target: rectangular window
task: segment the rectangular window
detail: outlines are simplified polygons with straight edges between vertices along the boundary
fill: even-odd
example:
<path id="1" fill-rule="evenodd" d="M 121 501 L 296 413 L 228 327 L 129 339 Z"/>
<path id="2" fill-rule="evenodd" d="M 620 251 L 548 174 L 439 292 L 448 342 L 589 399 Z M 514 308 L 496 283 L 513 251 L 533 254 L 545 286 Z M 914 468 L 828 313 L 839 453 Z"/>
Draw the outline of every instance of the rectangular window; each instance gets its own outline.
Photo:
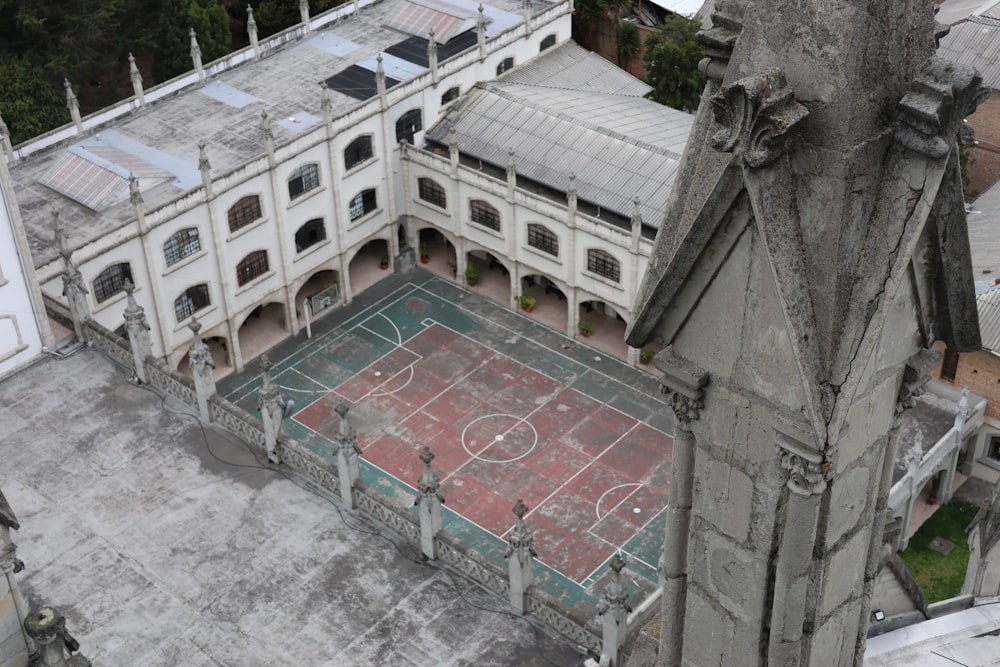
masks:
<path id="1" fill-rule="evenodd" d="M 941 379 L 953 383 L 956 375 L 959 358 L 959 353 L 949 350 L 945 350 L 941 368 Z"/>
<path id="2" fill-rule="evenodd" d="M 1000 461 L 1000 436 L 992 436 L 988 444 L 987 453 L 988 458 L 996 461 Z"/>

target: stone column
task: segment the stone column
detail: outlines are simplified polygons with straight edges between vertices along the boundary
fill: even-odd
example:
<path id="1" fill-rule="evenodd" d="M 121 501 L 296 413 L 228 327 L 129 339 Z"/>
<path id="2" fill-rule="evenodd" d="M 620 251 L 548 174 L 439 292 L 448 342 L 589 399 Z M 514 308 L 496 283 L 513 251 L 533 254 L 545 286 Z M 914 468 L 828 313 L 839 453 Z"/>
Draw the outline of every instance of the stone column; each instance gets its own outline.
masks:
<path id="1" fill-rule="evenodd" d="M 255 59 L 260 57 L 261 52 L 260 51 L 257 27 L 256 21 L 254 19 L 252 6 L 248 3 L 247 8 L 247 28 L 250 45 L 254 52 Z"/>
<path id="2" fill-rule="evenodd" d="M 133 365 L 135 376 L 140 383 L 147 384 L 148 380 L 145 367 L 145 360 L 153 354 L 149 334 L 150 326 L 145 316 L 143 308 L 136 303 L 134 296 L 134 286 L 130 280 L 126 280 L 124 287 L 127 294 L 127 303 L 124 313 L 125 326 L 133 356 Z"/>
<path id="3" fill-rule="evenodd" d="M 265 443 L 268 459 L 272 463 L 277 464 L 281 463 L 281 457 L 278 445 L 280 439 L 285 407 L 285 402 L 281 395 L 278 387 L 271 377 L 270 372 L 272 365 L 267 354 L 261 356 L 260 363 L 263 370 L 262 384 L 258 396 L 258 409 L 261 414 Z"/>
<path id="4" fill-rule="evenodd" d="M 143 85 L 143 80 L 135 61 L 134 55 L 130 52 L 128 55 L 130 78 L 134 94 L 140 106 L 145 106 L 145 101 Z"/>
<path id="5" fill-rule="evenodd" d="M 661 379 L 661 391 L 669 394 L 675 425 L 673 444 L 673 455 L 662 559 L 663 590 L 661 600 L 661 628 L 657 667 L 675 667 L 681 665 L 685 618 L 688 564 L 688 538 L 693 494 L 696 442 L 692 427 L 694 422 L 699 419 L 704 397 L 704 388 L 710 379 L 706 373 L 675 354 L 669 346 L 653 359 L 657 369 L 664 373 Z"/>
<path id="6" fill-rule="evenodd" d="M 18 584 L 16 574 L 24 569 L 24 564 L 16 555 L 16 546 L 10 536 L 10 530 L 17 530 L 21 527 L 1 490 L 0 492 L 0 570 L 3 574 L 12 597 L 14 609 L 25 644 L 25 649 L 28 654 L 33 654 L 36 650 L 33 639 L 24 630 L 23 623 L 28 615 L 29 609 Z"/>
<path id="7" fill-rule="evenodd" d="M 829 464 L 807 431 L 794 424 L 776 418 L 771 421 L 781 466 L 788 474 L 786 486 L 789 491 L 785 507 L 784 525 L 775 570 L 769 651 L 770 664 L 791 666 L 800 664 L 802 651 L 801 643 L 813 563 L 812 554 L 816 539 L 820 502 L 827 483 Z"/>
<path id="8" fill-rule="evenodd" d="M 213 185 L 211 175 L 211 168 L 209 160 L 207 156 L 206 147 L 207 145 L 205 141 L 198 142 L 199 152 L 199 161 L 198 165 L 205 193 L 206 199 L 209 200 L 214 197 Z"/>
<path id="9" fill-rule="evenodd" d="M 210 421 L 211 417 L 208 404 L 209 398 L 216 393 L 213 371 L 216 367 L 209 348 L 199 335 L 202 326 L 195 316 L 191 321 L 188 326 L 193 333 L 193 343 L 189 353 L 189 363 L 194 379 L 197 401 L 200 413 L 204 420 Z"/>
<path id="10" fill-rule="evenodd" d="M 65 626 L 65 617 L 55 607 L 41 607 L 31 612 L 24 623 L 25 632 L 36 641 L 38 648 L 37 662 L 31 663 L 37 667 L 90 667 L 91 662 L 81 655 L 67 657 L 66 652 L 73 653 L 79 650 L 79 643 L 70 635 Z"/>
<path id="11" fill-rule="evenodd" d="M 383 65 L 383 60 L 381 52 L 377 56 L 376 83 L 377 91 L 377 95 L 380 101 L 380 106 L 383 111 L 387 109 L 386 90 L 386 83 Z"/>
<path id="12" fill-rule="evenodd" d="M 428 55 L 429 67 L 432 77 L 432 85 L 435 89 L 439 82 L 438 62 L 437 45 L 435 40 L 435 36 L 433 28 L 429 31 L 428 44 Z"/>
<path id="13" fill-rule="evenodd" d="M 522 499 L 518 499 L 512 510 L 517 518 L 515 526 L 511 530 L 508 537 L 508 546 L 504 556 L 508 561 L 509 567 L 509 593 L 511 605 L 521 614 L 526 614 L 528 609 L 527 592 L 533 581 L 533 573 L 534 559 L 538 556 L 533 547 L 533 532 L 526 527 L 523 518 L 529 509 L 523 503 Z"/>
<path id="14" fill-rule="evenodd" d="M 522 7 L 522 14 L 524 18 L 526 36 L 530 36 L 532 32 L 532 7 L 531 0 L 523 0 Z"/>
<path id="15" fill-rule="evenodd" d="M 508 158 L 506 170 L 507 194 L 507 202 L 512 204 L 514 201 L 517 182 L 517 174 L 514 147 L 508 148 Z"/>
<path id="16" fill-rule="evenodd" d="M 449 131 L 449 142 L 448 146 L 449 150 L 449 155 L 451 174 L 452 178 L 456 180 L 458 179 L 460 155 L 457 139 L 457 134 L 453 126 Z"/>
<path id="17" fill-rule="evenodd" d="M 270 124 L 269 115 L 266 110 L 262 110 L 261 115 L 261 130 L 267 156 L 269 167 L 273 170 L 276 165 L 276 160 L 274 148 L 274 140 L 273 131 Z"/>
<path id="18" fill-rule="evenodd" d="M 485 35 L 486 23 L 483 6 L 481 3 L 478 7 L 477 29 L 477 40 L 479 51 L 479 59 L 481 63 L 484 61 L 487 54 L 486 43 L 486 33 Z"/>
<path id="19" fill-rule="evenodd" d="M 193 66 L 197 74 L 199 82 L 203 82 L 205 79 L 205 74 L 203 68 L 200 47 L 198 43 L 195 30 L 191 27 L 189 31 L 190 39 L 190 54 L 193 64 Z"/>
<path id="20" fill-rule="evenodd" d="M 62 294 L 67 300 L 76 339 L 84 343 L 87 339 L 84 324 L 91 319 L 89 304 L 87 297 L 88 292 L 81 274 L 72 261 L 72 251 L 69 247 L 68 240 L 68 235 L 62 225 L 59 213 L 53 209 L 52 213 L 55 229 L 55 238 L 64 262 L 64 270 L 62 274 L 63 288 Z"/>
<path id="21" fill-rule="evenodd" d="M 303 25 L 307 35 L 310 31 L 310 10 L 308 0 L 299 0 L 300 21 Z"/>
<path id="22" fill-rule="evenodd" d="M 359 456 L 362 451 L 358 443 L 356 431 L 348 422 L 347 417 L 350 408 L 342 401 L 335 409 L 340 418 L 337 435 L 333 442 L 334 452 L 336 456 L 339 476 L 340 495 L 346 504 L 352 509 L 356 508 L 353 489 L 359 477 Z"/>
<path id="23" fill-rule="evenodd" d="M 64 85 L 66 92 L 67 104 L 71 117 L 71 119 L 80 134 L 84 131 L 81 117 L 78 100 L 73 91 L 72 86 L 68 79 L 64 79 Z"/>
<path id="24" fill-rule="evenodd" d="M 621 648 L 626 635 L 628 614 L 632 609 L 628 602 L 627 581 L 621 572 L 626 565 L 620 554 L 615 554 L 609 563 L 611 571 L 611 581 L 605 586 L 604 597 L 598 602 L 598 610 L 602 623 L 602 651 L 599 665 L 603 667 L 621 667 Z"/>
<path id="25" fill-rule="evenodd" d="M 418 482 L 414 505 L 419 506 L 421 541 L 422 552 L 427 559 L 432 560 L 436 559 L 436 549 L 434 539 L 442 527 L 441 506 L 446 501 L 440 490 L 440 480 L 432 470 L 430 465 L 435 456 L 431 451 L 429 447 L 425 445 L 419 458 L 424 464 L 424 470 Z"/>

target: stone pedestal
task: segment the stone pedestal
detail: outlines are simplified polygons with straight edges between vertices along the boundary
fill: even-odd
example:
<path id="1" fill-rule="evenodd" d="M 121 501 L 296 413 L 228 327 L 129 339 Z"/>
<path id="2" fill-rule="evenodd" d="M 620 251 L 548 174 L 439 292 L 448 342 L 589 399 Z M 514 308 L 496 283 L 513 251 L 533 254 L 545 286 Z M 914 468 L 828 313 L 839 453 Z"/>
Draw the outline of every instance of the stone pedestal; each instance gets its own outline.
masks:
<path id="1" fill-rule="evenodd" d="M 533 533 L 526 526 L 523 519 L 528 509 L 519 498 L 512 510 L 517 518 L 516 523 L 508 537 L 508 547 L 504 556 L 508 561 L 509 569 L 509 594 L 511 605 L 521 614 L 528 613 L 527 592 L 533 581 L 534 559 L 538 556 L 533 547 Z"/>
<path id="2" fill-rule="evenodd" d="M 146 361 L 152 354 L 151 342 L 149 333 L 150 326 L 144 314 L 144 309 L 137 305 L 133 295 L 134 287 L 131 281 L 126 280 L 125 290 L 128 294 L 127 304 L 124 312 L 125 328 L 128 336 L 133 358 L 133 367 L 137 380 L 142 383 L 148 383 L 146 371 Z"/>
<path id="3" fill-rule="evenodd" d="M 609 563 L 611 571 L 611 581 L 606 585 L 603 597 L 598 604 L 598 609 L 602 625 L 602 648 L 600 664 L 603 667 L 622 667 L 621 652 L 626 634 L 628 613 L 632 610 L 628 602 L 627 583 L 622 573 L 625 563 L 619 554 L 615 554 Z"/>
<path id="4" fill-rule="evenodd" d="M 269 462 L 277 464 L 281 463 L 281 454 L 278 446 L 283 422 L 285 407 L 285 402 L 281 395 L 278 387 L 270 376 L 271 363 L 267 355 L 263 355 L 260 361 L 263 371 L 262 385 L 259 391 L 258 400 L 258 406 L 261 416 L 266 450 Z"/>
<path id="5" fill-rule="evenodd" d="M 353 491 L 355 484 L 359 477 L 359 456 L 362 451 L 359 445 L 355 429 L 348 423 L 347 416 L 350 408 L 344 403 L 339 403 L 335 410 L 340 417 L 337 436 L 333 442 L 338 470 L 340 494 L 345 503 L 353 509 L 356 505 Z"/>
<path id="6" fill-rule="evenodd" d="M 201 416 L 205 421 L 210 421 L 211 415 L 208 402 L 210 397 L 216 393 L 214 378 L 215 364 L 208 346 L 200 337 L 201 324 L 193 317 L 189 327 L 193 334 L 193 342 L 189 352 L 189 364 L 192 371 L 196 393 L 196 398 Z"/>
<path id="7" fill-rule="evenodd" d="M 421 536 L 421 549 L 424 556 L 430 560 L 436 559 L 435 537 L 442 527 L 441 506 L 446 501 L 440 490 L 440 480 L 432 470 L 430 465 L 435 456 L 428 447 L 424 446 L 420 458 L 424 465 L 424 470 L 418 482 L 418 488 L 414 504 L 419 507 L 419 520 Z"/>

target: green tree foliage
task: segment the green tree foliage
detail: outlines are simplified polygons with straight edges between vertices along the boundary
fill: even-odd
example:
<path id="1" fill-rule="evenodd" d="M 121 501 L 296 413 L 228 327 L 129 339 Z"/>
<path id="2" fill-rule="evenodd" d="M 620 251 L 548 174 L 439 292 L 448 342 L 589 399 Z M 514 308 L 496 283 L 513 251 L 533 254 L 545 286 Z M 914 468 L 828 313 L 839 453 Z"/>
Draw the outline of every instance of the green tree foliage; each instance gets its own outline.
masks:
<path id="1" fill-rule="evenodd" d="M 0 53 L 0 111 L 11 133 L 11 140 L 15 145 L 70 121 L 64 90 L 51 78 L 39 78 L 38 73 L 39 68 L 25 56 Z"/>
<path id="2" fill-rule="evenodd" d="M 628 22 L 623 22 L 619 29 L 617 41 L 617 46 L 619 62 L 619 66 L 625 69 L 629 69 L 629 64 L 640 48 L 640 41 L 638 29 L 634 23 Z"/>
<path id="3" fill-rule="evenodd" d="M 698 107 L 700 96 L 705 84 L 705 77 L 697 70 L 698 63 L 703 57 L 702 49 L 694 38 L 700 27 L 699 22 L 677 15 L 668 15 L 659 28 L 645 39 L 646 50 L 644 58 L 647 73 L 646 80 L 654 89 L 649 96 L 653 100 L 677 109 L 693 111 Z"/>
<path id="4" fill-rule="evenodd" d="M 232 39 L 229 27 L 229 16 L 218 0 L 164 0 L 159 17 L 157 47 L 155 51 L 154 73 L 160 82 L 193 69 L 190 53 L 190 28 L 196 32 L 203 63 L 208 63 L 230 52 Z"/>
<path id="5" fill-rule="evenodd" d="M 273 34 L 299 23 L 300 19 L 299 5 L 297 0 L 258 0 L 260 1 L 251 3 L 254 8 L 254 17 L 261 37 Z M 344 4 L 345 0 L 310 0 L 310 15 L 315 16 L 331 8 Z"/>

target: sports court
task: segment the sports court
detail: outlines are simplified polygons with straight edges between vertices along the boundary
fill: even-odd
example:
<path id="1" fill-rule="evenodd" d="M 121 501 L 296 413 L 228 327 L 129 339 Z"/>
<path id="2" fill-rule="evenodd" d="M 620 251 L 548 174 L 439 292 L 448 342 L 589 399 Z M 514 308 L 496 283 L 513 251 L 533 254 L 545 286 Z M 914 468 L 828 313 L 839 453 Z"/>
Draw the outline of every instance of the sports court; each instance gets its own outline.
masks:
<path id="1" fill-rule="evenodd" d="M 535 535 L 535 547 L 545 568 L 538 581 L 566 603 L 597 596 L 596 579 L 606 571 L 605 562 L 619 549 L 626 557 L 639 600 L 655 588 L 657 560 L 661 549 L 672 445 L 671 428 L 653 378 L 438 277 L 419 271 L 385 279 L 347 306 L 321 319 L 308 340 L 304 332 L 271 349 L 272 375 L 286 397 L 296 400 L 296 413 L 285 423 L 288 434 L 327 457 L 339 423 L 336 406 L 345 401 L 362 447 L 362 479 L 391 496 L 409 500 L 424 464 L 417 457 L 424 443 L 437 455 L 431 466 L 442 480 L 446 529 L 489 558 L 501 563 L 507 533 L 515 521 L 510 509 L 519 497 L 531 509 L 524 519 Z M 249 411 L 256 411 L 259 365 L 254 362 L 246 372 L 220 381 L 219 392 Z"/>

